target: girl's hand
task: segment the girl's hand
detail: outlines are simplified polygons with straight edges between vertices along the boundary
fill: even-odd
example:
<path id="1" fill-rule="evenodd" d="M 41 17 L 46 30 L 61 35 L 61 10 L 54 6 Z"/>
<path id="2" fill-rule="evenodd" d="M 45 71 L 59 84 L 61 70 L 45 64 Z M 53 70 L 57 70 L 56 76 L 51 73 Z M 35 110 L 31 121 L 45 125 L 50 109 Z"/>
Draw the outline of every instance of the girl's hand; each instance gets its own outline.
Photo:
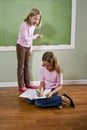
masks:
<path id="1" fill-rule="evenodd" d="M 39 89 L 37 89 L 36 91 L 37 93 L 38 98 L 39 97 L 43 96 L 43 95 Z"/>
<path id="2" fill-rule="evenodd" d="M 53 92 L 49 92 L 46 96 L 47 98 L 51 98 L 53 94 L 51 93 Z"/>
<path id="3" fill-rule="evenodd" d="M 39 34 L 38 37 L 39 38 L 43 38 L 43 34 Z"/>
<path id="4" fill-rule="evenodd" d="M 39 97 L 41 97 L 44 96 L 40 93 L 41 94 L 37 93 L 38 98 Z"/>

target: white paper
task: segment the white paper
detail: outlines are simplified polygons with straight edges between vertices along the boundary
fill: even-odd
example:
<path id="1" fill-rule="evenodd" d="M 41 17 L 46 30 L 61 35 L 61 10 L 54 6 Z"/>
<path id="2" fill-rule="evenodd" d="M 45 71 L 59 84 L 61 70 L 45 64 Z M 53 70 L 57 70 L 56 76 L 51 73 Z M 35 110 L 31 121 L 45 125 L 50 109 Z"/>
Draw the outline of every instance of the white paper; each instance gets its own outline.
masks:
<path id="1" fill-rule="evenodd" d="M 19 97 L 31 99 L 31 100 L 36 99 L 46 98 L 46 94 L 50 92 L 52 90 L 50 89 L 45 89 L 42 97 L 38 97 L 37 94 L 36 89 L 28 89 L 20 95 L 19 96 Z"/>

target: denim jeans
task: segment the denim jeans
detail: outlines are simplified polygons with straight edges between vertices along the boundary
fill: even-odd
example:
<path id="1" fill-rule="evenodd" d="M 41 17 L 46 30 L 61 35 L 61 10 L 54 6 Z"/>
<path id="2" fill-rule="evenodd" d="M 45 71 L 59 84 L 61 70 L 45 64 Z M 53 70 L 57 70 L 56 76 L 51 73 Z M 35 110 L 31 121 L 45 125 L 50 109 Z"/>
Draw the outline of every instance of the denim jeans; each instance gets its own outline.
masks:
<path id="1" fill-rule="evenodd" d="M 61 96 L 59 96 L 56 94 L 54 94 L 51 98 L 37 99 L 32 100 L 28 99 L 26 99 L 27 102 L 33 104 L 34 104 L 39 107 L 46 108 L 53 107 L 57 107 L 62 105 L 62 100 Z"/>

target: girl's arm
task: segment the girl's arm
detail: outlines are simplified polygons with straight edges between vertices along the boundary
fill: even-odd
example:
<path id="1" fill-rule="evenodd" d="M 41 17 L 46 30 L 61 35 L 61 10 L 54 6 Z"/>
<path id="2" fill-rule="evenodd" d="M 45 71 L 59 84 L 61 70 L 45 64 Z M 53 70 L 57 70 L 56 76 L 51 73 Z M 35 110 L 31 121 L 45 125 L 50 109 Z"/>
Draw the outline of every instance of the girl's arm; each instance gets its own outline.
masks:
<path id="1" fill-rule="evenodd" d="M 61 74 L 58 74 L 57 79 L 56 87 L 52 92 L 52 94 L 58 93 L 62 88 L 63 80 L 63 73 L 59 73 Z"/>
<path id="2" fill-rule="evenodd" d="M 41 92 L 36 95 L 40 96 L 43 96 L 43 92 L 45 87 L 45 83 L 43 81 L 39 83 L 41 84 L 40 85 L 37 89 Z"/>
<path id="3" fill-rule="evenodd" d="M 33 35 L 33 40 L 39 38 L 43 38 L 43 34 L 37 34 Z"/>
<path id="4" fill-rule="evenodd" d="M 60 85 L 56 87 L 52 92 L 51 90 L 52 95 L 59 92 L 62 88 L 62 84 L 60 84 Z"/>
<path id="5" fill-rule="evenodd" d="M 25 23 L 23 28 L 23 33 L 24 33 L 25 40 L 28 42 L 37 39 L 37 38 L 43 38 L 43 35 L 42 34 L 34 34 L 34 31 L 35 31 L 35 27 L 32 28 L 30 28 L 30 32 L 29 32 L 29 28 L 28 29 L 26 24 Z M 30 34 L 29 34 L 30 33 Z"/>
<path id="6" fill-rule="evenodd" d="M 49 93 L 48 93 L 47 97 L 49 98 L 53 96 L 52 95 L 57 93 L 62 89 L 63 79 L 63 74 L 62 73 L 58 75 L 57 78 L 57 83 L 55 89 Z"/>
<path id="7" fill-rule="evenodd" d="M 46 98 L 51 98 L 53 94 L 55 94 L 59 92 L 62 88 L 62 84 L 58 86 L 54 89 L 54 90 L 50 92 L 46 95 L 48 97 Z"/>

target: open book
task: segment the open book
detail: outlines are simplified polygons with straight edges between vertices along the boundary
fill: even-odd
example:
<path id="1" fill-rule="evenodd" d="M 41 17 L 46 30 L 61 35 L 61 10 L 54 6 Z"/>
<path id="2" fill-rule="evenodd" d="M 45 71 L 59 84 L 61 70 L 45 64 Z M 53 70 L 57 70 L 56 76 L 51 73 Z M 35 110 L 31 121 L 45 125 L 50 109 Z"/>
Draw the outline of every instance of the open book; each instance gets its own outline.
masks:
<path id="1" fill-rule="evenodd" d="M 28 89 L 20 95 L 19 96 L 19 97 L 26 98 L 27 98 L 31 100 L 36 99 L 46 98 L 46 94 L 50 92 L 52 90 L 50 89 L 45 89 L 42 97 L 38 97 L 37 94 L 36 90 L 38 89 Z"/>

